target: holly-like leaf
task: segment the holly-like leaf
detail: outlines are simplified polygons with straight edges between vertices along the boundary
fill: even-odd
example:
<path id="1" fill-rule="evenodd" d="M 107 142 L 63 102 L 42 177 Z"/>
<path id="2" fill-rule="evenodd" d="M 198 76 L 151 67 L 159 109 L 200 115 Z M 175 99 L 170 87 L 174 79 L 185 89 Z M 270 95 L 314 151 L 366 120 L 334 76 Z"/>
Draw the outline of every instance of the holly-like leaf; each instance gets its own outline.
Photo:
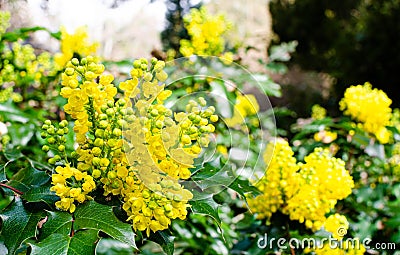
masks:
<path id="1" fill-rule="evenodd" d="M 221 221 L 218 214 L 218 209 L 219 205 L 215 202 L 212 196 L 213 195 L 211 195 L 207 197 L 207 198 L 199 200 L 190 201 L 192 211 L 195 213 L 207 215 L 211 217 L 217 224 L 220 228 L 221 226 Z"/>
<path id="2" fill-rule="evenodd" d="M 77 230 L 82 229 L 92 229 L 99 230 L 120 241 L 126 243 L 135 248 L 137 248 L 134 239 L 135 235 L 130 224 L 124 223 L 119 220 L 114 214 L 111 206 L 102 205 L 97 203 L 93 201 L 89 201 L 82 205 L 78 206 L 75 212 L 74 228 Z"/>
<path id="3" fill-rule="evenodd" d="M 49 182 L 44 185 L 45 186 L 34 187 L 29 190 L 22 195 L 23 199 L 29 202 L 44 202 L 49 205 L 53 205 L 59 198 L 55 193 L 50 191 L 51 184 Z"/>
<path id="4" fill-rule="evenodd" d="M 55 255 L 74 255 L 91 254 L 95 254 L 95 251 L 98 239 L 98 231 L 91 229 L 86 230 L 82 230 L 77 232 L 71 238 L 69 235 L 65 235 L 57 233 L 52 234 L 41 242 L 37 243 L 30 243 L 32 250 L 31 255 L 46 255 L 50 254 Z"/>
<path id="5" fill-rule="evenodd" d="M 1 235 L 4 236 L 4 243 L 8 250 L 9 254 L 14 254 L 20 245 L 28 238 L 35 237 L 36 233 L 37 224 L 40 219 L 44 217 L 44 211 L 37 212 L 33 212 L 26 210 L 20 198 L 16 197 L 15 198 L 11 205 L 7 208 L 0 215 L 1 220 L 2 218 L 2 224 Z"/>
<path id="6" fill-rule="evenodd" d="M 256 187 L 252 186 L 248 180 L 243 180 L 239 178 L 236 178 L 229 186 L 229 188 L 233 190 L 239 194 L 243 198 L 245 198 L 245 194 L 248 193 L 252 193 L 252 195 L 257 195 L 261 193 Z"/>
<path id="7" fill-rule="evenodd" d="M 158 231 L 156 232 L 151 234 L 149 238 L 149 240 L 150 240 L 160 245 L 165 253 L 168 255 L 173 255 L 174 251 L 174 237 L 170 235 L 165 231 Z"/>
<path id="8" fill-rule="evenodd" d="M 51 176 L 47 175 L 45 171 L 41 171 L 31 166 L 26 166 L 28 167 L 23 168 L 16 173 L 7 184 L 10 186 L 15 188 L 23 192 L 27 192 L 30 189 L 35 186 L 37 187 L 42 185 L 49 181 L 50 177 Z"/>
<path id="9" fill-rule="evenodd" d="M 53 234 L 61 234 L 64 236 L 69 235 L 71 231 L 73 219 L 71 214 L 67 212 L 55 211 L 48 211 L 47 214 L 47 218 L 45 222 L 42 226 L 40 230 L 40 239 L 44 239 Z"/>

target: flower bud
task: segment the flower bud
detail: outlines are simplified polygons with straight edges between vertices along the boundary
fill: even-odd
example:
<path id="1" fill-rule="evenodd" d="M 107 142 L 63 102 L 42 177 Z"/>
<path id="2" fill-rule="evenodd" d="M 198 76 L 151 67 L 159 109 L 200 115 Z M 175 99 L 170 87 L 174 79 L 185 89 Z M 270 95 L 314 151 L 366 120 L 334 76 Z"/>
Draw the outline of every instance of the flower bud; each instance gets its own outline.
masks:
<path id="1" fill-rule="evenodd" d="M 117 173 L 114 171 L 110 171 L 107 173 L 107 177 L 112 180 L 113 178 L 114 180 L 117 176 Z"/>
<path id="2" fill-rule="evenodd" d="M 100 138 L 96 138 L 94 142 L 94 145 L 98 147 L 100 147 L 104 145 L 104 140 Z"/>
<path id="3" fill-rule="evenodd" d="M 108 127 L 109 125 L 108 121 L 105 120 L 101 120 L 99 123 L 99 128 L 104 129 Z"/>
<path id="4" fill-rule="evenodd" d="M 102 129 L 96 129 L 95 134 L 95 136 L 99 138 L 103 138 L 104 136 L 104 130 Z"/>
<path id="5" fill-rule="evenodd" d="M 63 145 L 59 145 L 58 148 L 59 153 L 60 152 L 64 152 L 65 150 L 65 146 Z"/>
<path id="6" fill-rule="evenodd" d="M 101 158 L 100 161 L 100 166 L 107 167 L 109 165 L 110 161 L 106 158 Z"/>
<path id="7" fill-rule="evenodd" d="M 71 67 L 65 69 L 65 74 L 69 76 L 75 75 L 74 74 L 75 71 L 74 68 L 69 68 Z"/>
<path id="8" fill-rule="evenodd" d="M 94 172 L 92 174 L 93 178 L 99 178 L 101 175 L 101 171 L 97 169 L 96 169 L 92 171 Z"/>
<path id="9" fill-rule="evenodd" d="M 73 58 L 71 61 L 71 62 L 74 66 L 78 66 L 79 64 L 79 60 L 77 58 Z"/>
<path id="10" fill-rule="evenodd" d="M 213 122 L 217 122 L 218 120 L 218 116 L 216 115 L 211 115 L 210 117 L 210 121 Z"/>
<path id="11" fill-rule="evenodd" d="M 54 144 L 56 141 L 57 140 L 53 137 L 49 137 L 48 136 L 47 141 L 49 144 Z"/>

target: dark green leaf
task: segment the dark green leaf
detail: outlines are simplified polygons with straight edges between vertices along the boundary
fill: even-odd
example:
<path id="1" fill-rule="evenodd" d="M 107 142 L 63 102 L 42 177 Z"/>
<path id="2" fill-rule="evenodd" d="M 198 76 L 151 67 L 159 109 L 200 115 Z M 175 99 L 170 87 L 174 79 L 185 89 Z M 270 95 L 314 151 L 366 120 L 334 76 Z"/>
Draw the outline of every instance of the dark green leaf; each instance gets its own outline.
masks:
<path id="1" fill-rule="evenodd" d="M 214 220 L 220 228 L 221 224 L 221 221 L 218 214 L 218 209 L 219 205 L 215 202 L 212 196 L 210 194 L 210 196 L 204 199 L 192 201 L 190 201 L 192 211 L 195 213 L 207 215 L 214 219 Z"/>
<path id="2" fill-rule="evenodd" d="M 132 250 L 134 249 L 125 243 L 109 238 L 102 238 L 99 242 L 96 248 L 96 255 L 131 255 L 133 254 Z"/>
<path id="3" fill-rule="evenodd" d="M 45 239 L 41 242 L 35 244 L 30 242 L 32 249 L 31 255 L 48 255 L 51 250 L 51 255 L 76 255 L 91 254 L 95 254 L 95 251 L 98 239 L 98 231 L 90 229 L 87 230 L 77 231 L 72 238 L 68 235 L 64 235 L 57 233 L 51 235 Z"/>
<path id="4" fill-rule="evenodd" d="M 31 212 L 25 209 L 23 204 L 20 198 L 16 197 L 13 203 L 4 211 L 0 215 L 1 220 L 2 218 L 2 228 L 1 233 L 4 238 L 4 242 L 10 254 L 14 254 L 20 245 L 27 239 L 36 236 L 36 232 L 37 224 L 41 218 L 45 216 L 43 211 L 39 212 Z"/>
<path id="5" fill-rule="evenodd" d="M 111 206 L 102 205 L 97 203 L 93 201 L 89 201 L 84 204 L 77 207 L 75 214 L 74 228 L 78 230 L 79 229 L 85 229 L 87 228 L 99 230 L 107 234 L 113 238 L 125 243 L 129 244 L 131 246 L 136 248 L 134 237 L 135 235 L 130 224 L 124 223 L 117 219 L 112 210 Z"/>
<path id="6" fill-rule="evenodd" d="M 48 211 L 47 213 L 47 217 L 46 221 L 42 226 L 40 230 L 40 239 L 44 239 L 51 235 L 56 233 L 61 234 L 64 236 L 70 234 L 72 226 L 73 219 L 71 214 L 67 212 L 55 211 Z"/>
<path id="7" fill-rule="evenodd" d="M 174 237 L 170 235 L 164 231 L 158 231 L 156 232 L 151 234 L 149 238 L 149 240 L 150 240 L 158 244 L 163 248 L 164 252 L 168 255 L 173 255 L 174 251 L 174 241 L 173 243 Z"/>
<path id="8" fill-rule="evenodd" d="M 22 197 L 25 200 L 29 202 L 44 202 L 48 204 L 49 205 L 53 205 L 59 198 L 54 192 L 50 191 L 50 189 L 51 185 L 49 181 L 48 183 L 42 186 L 32 188 L 23 194 Z"/>
<path id="9" fill-rule="evenodd" d="M 46 174 L 46 172 L 38 170 L 31 166 L 26 166 L 28 167 L 23 168 L 16 173 L 7 184 L 23 192 L 27 192 L 30 188 L 35 187 L 37 187 L 44 184 L 48 182 L 50 178 L 50 176 Z"/>
<path id="10" fill-rule="evenodd" d="M 24 157 L 24 156 L 19 149 L 14 149 L 16 148 L 12 149 L 11 149 L 4 151 L 4 156 L 5 156 L 7 160 L 12 161 L 13 161 L 20 158 Z M 9 161 L 7 164 L 10 163 Z"/>
<path id="11" fill-rule="evenodd" d="M 252 186 L 248 180 L 244 180 L 237 178 L 228 186 L 228 187 L 235 191 L 244 198 L 245 198 L 245 194 L 250 192 L 255 196 L 262 193 L 256 188 L 257 187 Z"/>

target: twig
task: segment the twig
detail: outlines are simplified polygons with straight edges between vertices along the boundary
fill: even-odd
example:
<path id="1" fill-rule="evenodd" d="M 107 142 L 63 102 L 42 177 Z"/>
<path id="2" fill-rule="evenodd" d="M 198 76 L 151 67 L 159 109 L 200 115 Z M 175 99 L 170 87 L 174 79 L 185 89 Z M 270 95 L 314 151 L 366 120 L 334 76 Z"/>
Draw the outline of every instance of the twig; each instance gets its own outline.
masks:
<path id="1" fill-rule="evenodd" d="M 23 195 L 23 192 L 22 192 L 17 189 L 5 184 L 1 183 L 0 182 L 0 186 L 4 187 L 11 190 L 17 194 L 19 195 Z"/>

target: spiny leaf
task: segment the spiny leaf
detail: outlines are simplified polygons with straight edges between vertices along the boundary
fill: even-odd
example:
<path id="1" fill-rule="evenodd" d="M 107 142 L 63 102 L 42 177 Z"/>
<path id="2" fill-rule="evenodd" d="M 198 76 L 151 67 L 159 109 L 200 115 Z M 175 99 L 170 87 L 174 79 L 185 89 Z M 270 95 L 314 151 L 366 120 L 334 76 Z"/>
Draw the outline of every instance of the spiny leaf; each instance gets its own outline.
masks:
<path id="1" fill-rule="evenodd" d="M 89 201 L 82 205 L 78 206 L 74 214 L 75 218 L 74 224 L 74 228 L 78 230 L 81 229 L 87 229 L 87 228 L 99 230 L 120 241 L 126 243 L 137 249 L 134 238 L 135 235 L 130 224 L 124 223 L 119 220 L 114 214 L 111 206 L 102 205 L 97 203 L 93 201 Z"/>
<path id="2" fill-rule="evenodd" d="M 254 195 L 257 195 L 261 193 L 256 187 L 252 186 L 248 180 L 244 180 L 237 178 L 228 186 L 228 187 L 235 191 L 244 198 L 245 198 L 245 194 L 250 192 Z"/>
<path id="3" fill-rule="evenodd" d="M 98 231 L 90 229 L 76 232 L 74 236 L 65 235 L 57 233 L 52 234 L 41 242 L 35 244 L 30 242 L 32 249 L 31 255 L 46 255 L 50 254 L 55 255 L 74 255 L 91 254 L 95 254 L 95 250 L 97 245 L 98 237 Z"/>
<path id="4" fill-rule="evenodd" d="M 214 220 L 220 228 L 221 226 L 221 221 L 218 214 L 218 209 L 219 205 L 215 202 L 212 196 L 210 194 L 210 196 L 204 199 L 192 201 L 190 201 L 192 212 L 207 215 L 214 219 Z"/>
<path id="5" fill-rule="evenodd" d="M 53 234 L 56 234 L 69 235 L 71 231 L 73 219 L 71 214 L 67 212 L 55 211 L 48 211 L 47 214 L 47 219 L 40 230 L 40 239 L 44 239 Z"/>
<path id="6" fill-rule="evenodd" d="M 48 205 L 52 205 L 60 198 L 54 194 L 56 193 L 50 191 L 50 185 L 51 187 L 50 181 L 43 186 L 38 187 L 34 187 L 29 190 L 22 195 L 23 199 L 29 202 L 44 202 L 48 204 Z"/>
<path id="7" fill-rule="evenodd" d="M 14 254 L 23 241 L 34 236 L 35 238 L 37 225 L 40 219 L 44 217 L 44 211 L 36 212 L 31 212 L 25 209 L 23 204 L 20 198 L 16 197 L 15 196 L 15 200 L 11 204 L 0 216 L 2 220 L 2 226 L 1 233 L 4 238 L 4 242 L 10 254 Z"/>
<path id="8" fill-rule="evenodd" d="M 149 240 L 150 240 L 160 245 L 164 251 L 167 255 L 173 255 L 174 251 L 174 241 L 173 243 L 174 237 L 172 236 L 167 234 L 166 231 L 158 231 L 156 232 L 151 234 L 149 238 Z"/>
<path id="9" fill-rule="evenodd" d="M 38 170 L 31 166 L 26 166 L 28 167 L 23 168 L 16 173 L 8 183 L 8 185 L 9 185 L 23 192 L 27 192 L 28 190 L 34 186 L 38 187 L 44 184 L 49 181 L 50 177 L 51 176 L 47 175 L 45 171 L 42 171 Z"/>

